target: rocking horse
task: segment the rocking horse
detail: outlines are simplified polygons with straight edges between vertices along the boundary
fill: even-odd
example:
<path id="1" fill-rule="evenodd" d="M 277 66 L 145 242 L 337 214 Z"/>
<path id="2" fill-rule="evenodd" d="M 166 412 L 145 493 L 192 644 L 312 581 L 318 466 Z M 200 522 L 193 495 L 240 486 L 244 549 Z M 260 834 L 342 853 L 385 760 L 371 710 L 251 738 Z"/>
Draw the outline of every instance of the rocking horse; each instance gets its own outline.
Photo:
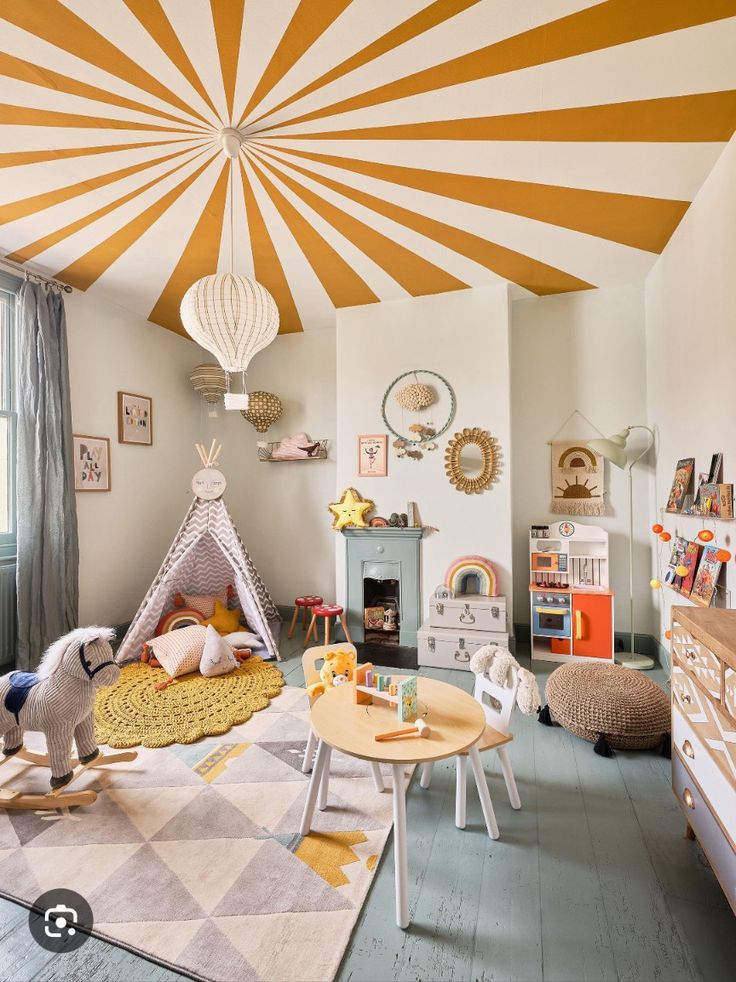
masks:
<path id="1" fill-rule="evenodd" d="M 56 641 L 46 651 L 36 673 L 12 672 L 0 678 L 0 735 L 4 741 L 0 768 L 10 760 L 18 760 L 30 765 L 49 767 L 51 771 L 50 793 L 25 793 L 0 787 L 0 809 L 54 809 L 92 804 L 98 794 L 92 789 L 67 792 L 63 790 L 91 767 L 135 760 L 136 751 L 102 754 L 95 741 L 94 718 L 95 689 L 116 683 L 121 670 L 114 660 L 110 642 L 115 636 L 111 628 L 88 627 L 75 630 Z M 37 753 L 23 748 L 24 731 L 40 731 L 45 734 L 48 754 Z M 77 757 L 72 757 L 72 742 L 76 743 Z"/>

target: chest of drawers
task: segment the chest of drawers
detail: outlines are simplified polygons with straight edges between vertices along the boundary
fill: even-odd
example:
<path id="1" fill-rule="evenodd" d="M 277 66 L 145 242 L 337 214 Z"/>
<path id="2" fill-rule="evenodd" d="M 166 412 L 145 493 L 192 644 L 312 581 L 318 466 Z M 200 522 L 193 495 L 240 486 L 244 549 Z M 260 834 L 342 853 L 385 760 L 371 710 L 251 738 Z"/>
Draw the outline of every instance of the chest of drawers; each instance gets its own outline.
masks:
<path id="1" fill-rule="evenodd" d="M 736 610 L 726 610 L 674 607 L 672 611 L 671 674 L 672 720 L 672 764 L 673 790 L 686 819 L 689 836 L 698 839 L 732 907 L 736 913 Z"/>

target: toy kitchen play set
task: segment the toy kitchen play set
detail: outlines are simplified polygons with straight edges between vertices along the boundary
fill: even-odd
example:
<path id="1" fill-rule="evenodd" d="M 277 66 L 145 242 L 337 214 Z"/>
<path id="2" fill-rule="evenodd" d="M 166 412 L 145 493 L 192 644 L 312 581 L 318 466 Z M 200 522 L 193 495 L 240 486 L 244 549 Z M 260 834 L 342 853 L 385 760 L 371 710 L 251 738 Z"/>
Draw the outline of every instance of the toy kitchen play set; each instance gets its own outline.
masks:
<path id="1" fill-rule="evenodd" d="M 498 596 L 495 570 L 488 559 L 478 556 L 464 556 L 453 562 L 446 572 L 444 583 L 435 590 L 429 605 L 429 616 L 418 632 L 418 665 L 440 668 L 468 668 L 471 657 L 478 648 L 490 643 L 508 648 L 506 597 Z"/>
<path id="2" fill-rule="evenodd" d="M 530 532 L 531 647 L 532 659 L 559 662 L 575 660 L 613 660 L 613 594 L 609 587 L 608 533 L 597 527 L 565 521 L 559 523 L 532 526 Z"/>

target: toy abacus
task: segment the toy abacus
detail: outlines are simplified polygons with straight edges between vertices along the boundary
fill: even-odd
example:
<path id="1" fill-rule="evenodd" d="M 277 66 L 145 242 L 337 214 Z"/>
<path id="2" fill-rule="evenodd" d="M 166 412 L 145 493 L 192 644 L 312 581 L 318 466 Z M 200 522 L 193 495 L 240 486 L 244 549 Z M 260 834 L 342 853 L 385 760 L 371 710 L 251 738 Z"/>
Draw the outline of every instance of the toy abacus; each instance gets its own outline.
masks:
<path id="1" fill-rule="evenodd" d="M 375 672 L 371 663 L 356 666 L 353 685 L 354 693 L 355 704 L 373 704 L 376 700 L 397 706 L 397 718 L 403 722 L 413 722 L 417 715 L 417 679 L 415 675 L 396 680 L 391 676 Z"/>

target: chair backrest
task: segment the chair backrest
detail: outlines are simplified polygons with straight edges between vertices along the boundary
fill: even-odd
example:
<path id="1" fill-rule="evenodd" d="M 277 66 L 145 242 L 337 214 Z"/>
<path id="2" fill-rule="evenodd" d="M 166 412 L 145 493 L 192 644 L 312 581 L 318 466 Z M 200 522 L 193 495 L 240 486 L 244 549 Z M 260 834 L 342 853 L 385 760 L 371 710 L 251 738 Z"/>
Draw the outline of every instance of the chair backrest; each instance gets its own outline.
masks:
<path id="1" fill-rule="evenodd" d="M 490 680 L 484 675 L 476 675 L 474 698 L 481 704 L 488 724 L 499 732 L 504 734 L 509 732 L 511 716 L 514 709 L 519 682 L 518 669 L 514 666 L 510 666 L 508 673 L 506 685 L 498 685 Z"/>
<path id="2" fill-rule="evenodd" d="M 305 651 L 303 655 L 302 662 L 303 671 L 306 687 L 320 681 L 320 669 L 324 660 L 327 652 L 340 650 L 351 652 L 356 655 L 357 661 L 357 650 L 353 644 L 344 642 L 327 645 L 315 646 L 310 648 Z"/>

